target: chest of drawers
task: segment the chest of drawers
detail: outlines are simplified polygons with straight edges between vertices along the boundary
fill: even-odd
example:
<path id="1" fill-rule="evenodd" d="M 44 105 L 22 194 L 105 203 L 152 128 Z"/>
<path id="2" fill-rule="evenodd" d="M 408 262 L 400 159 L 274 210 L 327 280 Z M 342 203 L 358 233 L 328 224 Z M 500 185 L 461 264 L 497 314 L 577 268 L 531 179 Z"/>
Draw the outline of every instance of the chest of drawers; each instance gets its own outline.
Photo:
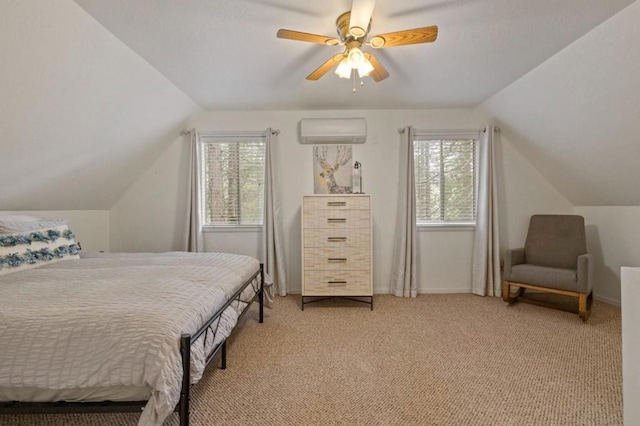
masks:
<path id="1" fill-rule="evenodd" d="M 312 296 L 342 297 L 355 296 L 368 297 L 372 301 L 373 292 L 372 279 L 372 238 L 371 197 L 367 195 L 310 195 L 303 197 L 302 216 L 302 299 L 304 309 L 305 297 Z"/>

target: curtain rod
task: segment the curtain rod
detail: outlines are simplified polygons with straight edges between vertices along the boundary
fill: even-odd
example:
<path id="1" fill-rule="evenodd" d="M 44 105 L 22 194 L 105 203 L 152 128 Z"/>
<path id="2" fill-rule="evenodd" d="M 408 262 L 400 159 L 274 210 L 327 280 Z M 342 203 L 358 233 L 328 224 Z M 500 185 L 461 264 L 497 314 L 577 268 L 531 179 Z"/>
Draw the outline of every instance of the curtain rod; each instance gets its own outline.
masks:
<path id="1" fill-rule="evenodd" d="M 430 134 L 428 133 L 443 134 L 469 133 L 486 132 L 486 128 L 481 129 L 457 129 L 453 130 L 441 129 L 418 129 L 414 131 L 417 133 L 423 133 Z M 397 129 L 399 134 L 403 134 L 408 126 Z M 498 127 L 494 126 L 494 132 L 499 132 L 502 130 Z"/>
<path id="2" fill-rule="evenodd" d="M 189 135 L 191 134 L 191 130 L 182 130 L 180 133 L 180 135 L 185 136 L 185 135 Z M 275 135 L 279 135 L 280 134 L 280 130 L 278 129 L 271 129 L 271 134 Z"/>

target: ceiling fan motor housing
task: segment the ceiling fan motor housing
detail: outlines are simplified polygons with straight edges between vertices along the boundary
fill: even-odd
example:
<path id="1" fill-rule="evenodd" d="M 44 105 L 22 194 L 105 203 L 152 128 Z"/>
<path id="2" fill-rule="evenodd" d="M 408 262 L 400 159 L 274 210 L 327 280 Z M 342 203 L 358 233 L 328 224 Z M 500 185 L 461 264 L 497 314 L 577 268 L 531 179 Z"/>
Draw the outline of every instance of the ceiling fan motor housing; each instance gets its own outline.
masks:
<path id="1" fill-rule="evenodd" d="M 363 39 L 369 33 L 371 26 L 371 19 L 370 19 L 366 29 L 360 29 L 363 33 L 360 35 L 355 36 L 349 31 L 351 11 L 347 11 L 339 16 L 336 21 L 337 32 L 342 40 L 346 42 L 350 39 Z M 358 28 L 354 26 L 354 32 L 357 32 Z"/>

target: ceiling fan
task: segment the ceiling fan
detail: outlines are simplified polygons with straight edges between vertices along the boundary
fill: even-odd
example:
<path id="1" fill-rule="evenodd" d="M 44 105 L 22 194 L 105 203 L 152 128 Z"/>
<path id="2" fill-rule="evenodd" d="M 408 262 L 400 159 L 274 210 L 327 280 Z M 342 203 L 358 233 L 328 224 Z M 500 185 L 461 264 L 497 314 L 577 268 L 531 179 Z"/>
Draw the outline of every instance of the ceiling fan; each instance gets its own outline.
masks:
<path id="1" fill-rule="evenodd" d="M 371 17 L 376 0 L 352 0 L 351 10 L 340 15 L 336 21 L 336 25 L 339 38 L 332 37 L 284 29 L 278 30 L 277 37 L 281 38 L 335 46 L 346 46 L 344 51 L 331 57 L 306 77 L 307 80 L 318 80 L 333 68 L 337 66 L 336 73 L 340 78 L 351 78 L 353 72 L 357 72 L 360 77 L 371 76 L 376 83 L 386 78 L 390 75 L 371 52 L 363 52 L 361 48 L 367 46 L 377 49 L 398 46 L 432 42 L 436 40 L 438 32 L 438 26 L 424 27 L 376 35 L 368 38 L 371 25 Z"/>

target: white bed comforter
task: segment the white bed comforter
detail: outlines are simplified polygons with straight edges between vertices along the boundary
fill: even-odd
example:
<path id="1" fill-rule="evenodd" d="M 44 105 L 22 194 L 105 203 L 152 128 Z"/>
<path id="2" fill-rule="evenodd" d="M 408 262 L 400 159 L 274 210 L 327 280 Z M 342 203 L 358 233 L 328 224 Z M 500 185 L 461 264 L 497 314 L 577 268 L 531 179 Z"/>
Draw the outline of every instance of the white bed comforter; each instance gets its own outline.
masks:
<path id="1" fill-rule="evenodd" d="M 181 362 L 179 342 L 181 333 L 193 333 L 237 291 L 259 267 L 258 261 L 250 257 L 217 253 L 196 254 L 175 252 L 159 254 L 100 254 L 7 275 L 0 276 L 0 388 L 32 388 L 54 390 L 122 386 L 133 387 L 148 386 L 151 391 L 150 399 L 139 420 L 139 425 L 159 425 L 174 409 L 178 401 L 181 387 Z M 227 336 L 236 323 L 239 313 L 245 305 L 233 303 L 222 315 L 215 343 L 194 345 L 192 353 L 192 383 L 200 378 L 204 367 L 205 351 Z M 254 294 L 249 285 L 246 300 Z"/>

